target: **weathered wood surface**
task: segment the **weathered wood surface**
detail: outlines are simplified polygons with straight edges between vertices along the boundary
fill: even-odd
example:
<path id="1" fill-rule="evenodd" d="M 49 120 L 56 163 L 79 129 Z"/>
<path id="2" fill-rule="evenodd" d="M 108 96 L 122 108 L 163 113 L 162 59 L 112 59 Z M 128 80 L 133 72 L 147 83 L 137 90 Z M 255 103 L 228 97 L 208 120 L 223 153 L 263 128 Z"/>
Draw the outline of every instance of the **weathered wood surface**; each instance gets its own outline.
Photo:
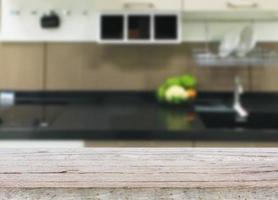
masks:
<path id="1" fill-rule="evenodd" d="M 22 149 L 15 150 L 7 149 L 0 149 L 0 199 L 95 199 L 196 199 L 278 199 L 278 149 L 194 149 L 190 148 L 184 149 L 111 149 L 54 149 L 50 150 Z"/>

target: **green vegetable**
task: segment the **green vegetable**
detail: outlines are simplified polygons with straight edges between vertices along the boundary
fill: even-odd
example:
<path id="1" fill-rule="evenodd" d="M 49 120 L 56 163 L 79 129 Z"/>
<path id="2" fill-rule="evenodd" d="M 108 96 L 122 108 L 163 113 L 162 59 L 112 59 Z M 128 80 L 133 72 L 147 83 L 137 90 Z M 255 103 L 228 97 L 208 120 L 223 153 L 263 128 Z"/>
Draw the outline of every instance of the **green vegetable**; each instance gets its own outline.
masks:
<path id="1" fill-rule="evenodd" d="M 172 97 L 171 101 L 168 103 L 178 104 L 182 104 L 180 103 L 184 102 L 184 99 L 180 97 Z"/>
<path id="2" fill-rule="evenodd" d="M 165 100 L 165 97 L 167 89 L 166 85 L 161 85 L 163 86 L 160 86 L 157 92 L 158 100 L 162 102 Z"/>
<path id="3" fill-rule="evenodd" d="M 157 93 L 157 97 L 160 102 L 166 102 L 174 104 L 180 104 L 188 100 L 188 96 L 187 91 L 189 89 L 195 89 L 197 85 L 197 81 L 195 77 L 191 75 L 182 75 L 184 76 L 172 77 L 168 79 L 158 88 Z"/>
<path id="4" fill-rule="evenodd" d="M 185 75 L 180 77 L 180 82 L 182 86 L 188 89 L 188 88 L 192 89 L 190 88 L 195 88 L 197 84 L 197 81 L 195 77 L 191 75 Z"/>
<path id="5" fill-rule="evenodd" d="M 165 86 L 170 87 L 176 85 L 180 86 L 179 85 L 181 84 L 180 79 L 181 78 L 170 78 L 166 80 L 165 85 Z"/>

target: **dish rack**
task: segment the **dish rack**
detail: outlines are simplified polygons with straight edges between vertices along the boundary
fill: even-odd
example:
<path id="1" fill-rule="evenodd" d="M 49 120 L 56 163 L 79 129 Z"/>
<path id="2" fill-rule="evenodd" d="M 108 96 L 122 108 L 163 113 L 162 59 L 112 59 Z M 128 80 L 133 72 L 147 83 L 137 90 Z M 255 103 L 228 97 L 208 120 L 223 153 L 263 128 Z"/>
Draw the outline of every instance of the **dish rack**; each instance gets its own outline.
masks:
<path id="1" fill-rule="evenodd" d="M 217 52 L 213 52 L 211 49 L 207 48 L 203 48 L 193 49 L 193 57 L 197 65 L 201 67 L 203 66 L 206 67 L 225 67 L 244 66 L 248 67 L 249 66 L 269 66 L 274 65 L 278 63 L 278 51 L 272 50 L 265 48 L 261 48 L 257 47 L 251 52 L 246 55 L 247 56 L 242 57 L 232 54 L 227 57 L 223 58 L 219 56 Z"/>

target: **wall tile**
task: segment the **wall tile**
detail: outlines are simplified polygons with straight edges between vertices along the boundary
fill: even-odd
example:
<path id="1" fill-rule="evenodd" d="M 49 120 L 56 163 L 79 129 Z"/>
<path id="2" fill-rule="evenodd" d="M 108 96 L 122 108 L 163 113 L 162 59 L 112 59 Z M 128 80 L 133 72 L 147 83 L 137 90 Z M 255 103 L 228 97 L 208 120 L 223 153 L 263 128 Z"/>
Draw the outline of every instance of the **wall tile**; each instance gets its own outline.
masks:
<path id="1" fill-rule="evenodd" d="M 43 89 L 43 81 L 44 63 L 47 67 L 47 89 L 52 90 L 154 90 L 168 77 L 187 73 L 191 73 L 197 76 L 199 81 L 199 89 L 205 91 L 231 91 L 233 88 L 233 80 L 236 75 L 240 76 L 246 90 L 259 91 L 278 91 L 278 80 L 276 77 L 278 73 L 278 69 L 276 66 L 248 67 L 219 68 L 215 67 L 207 68 L 196 66 L 191 53 L 192 49 L 204 46 L 200 44 L 166 45 L 163 46 L 114 45 L 104 45 L 77 43 L 67 44 L 63 43 L 37 44 L 24 43 L 19 44 L 9 43 L 2 43 L 0 46 L 0 89 L 23 90 L 39 90 Z M 277 44 L 261 45 L 273 49 L 277 49 Z"/>
<path id="2" fill-rule="evenodd" d="M 264 66 L 254 67 L 252 69 L 251 83 L 253 92 L 254 91 L 266 91 L 273 92 L 278 91 L 278 66 L 277 68 L 278 63 L 274 63 L 273 65 L 267 66 L 268 65 Z M 276 43 L 271 43 L 266 44 L 261 44 L 261 47 L 264 48 L 268 48 L 271 50 L 273 50 L 278 51 L 278 44 Z"/>
<path id="3" fill-rule="evenodd" d="M 43 65 L 44 61 L 43 44 L 10 44 L 4 43 L 0 45 L 0 89 L 21 90 L 41 90 L 42 88 Z"/>
<path id="4" fill-rule="evenodd" d="M 216 91 L 229 90 L 233 89 L 233 80 L 235 75 L 239 75 L 242 79 L 243 83 L 248 90 L 249 86 L 249 69 L 229 68 L 230 69 L 217 68 L 198 68 L 191 57 L 191 49 L 192 45 L 173 45 L 155 46 L 121 45 L 72 44 L 49 44 L 47 50 L 48 81 L 47 88 L 51 90 L 154 90 L 167 78 L 171 76 L 180 75 L 186 73 L 191 73 L 196 75 L 200 81 L 199 90 L 212 90 Z"/>
<path id="5" fill-rule="evenodd" d="M 254 68 L 252 71 L 252 81 L 251 79 L 252 85 L 252 90 L 255 91 L 276 92 L 278 91 L 278 67 L 274 66 L 273 67 L 267 66 L 269 67 L 262 67 Z"/>

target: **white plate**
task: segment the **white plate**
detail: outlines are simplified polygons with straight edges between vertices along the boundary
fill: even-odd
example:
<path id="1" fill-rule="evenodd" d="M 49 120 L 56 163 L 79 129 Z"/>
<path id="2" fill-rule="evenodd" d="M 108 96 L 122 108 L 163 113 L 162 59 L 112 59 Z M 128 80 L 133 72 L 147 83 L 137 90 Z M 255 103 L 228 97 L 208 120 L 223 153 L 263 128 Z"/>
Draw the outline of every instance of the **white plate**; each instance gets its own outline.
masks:
<path id="1" fill-rule="evenodd" d="M 232 53 L 238 49 L 240 42 L 241 29 L 237 29 L 239 30 L 235 30 L 231 31 L 225 35 L 223 39 L 220 44 L 219 48 L 219 52 L 218 53 L 219 57 L 223 58 L 227 57 L 232 54 Z"/>
<path id="2" fill-rule="evenodd" d="M 236 51 L 236 55 L 239 57 L 244 57 L 256 47 L 256 43 L 257 43 L 255 36 L 255 32 L 254 31 L 253 26 L 249 25 L 250 26 L 246 26 L 242 31 L 240 35 L 240 43 Z"/>

